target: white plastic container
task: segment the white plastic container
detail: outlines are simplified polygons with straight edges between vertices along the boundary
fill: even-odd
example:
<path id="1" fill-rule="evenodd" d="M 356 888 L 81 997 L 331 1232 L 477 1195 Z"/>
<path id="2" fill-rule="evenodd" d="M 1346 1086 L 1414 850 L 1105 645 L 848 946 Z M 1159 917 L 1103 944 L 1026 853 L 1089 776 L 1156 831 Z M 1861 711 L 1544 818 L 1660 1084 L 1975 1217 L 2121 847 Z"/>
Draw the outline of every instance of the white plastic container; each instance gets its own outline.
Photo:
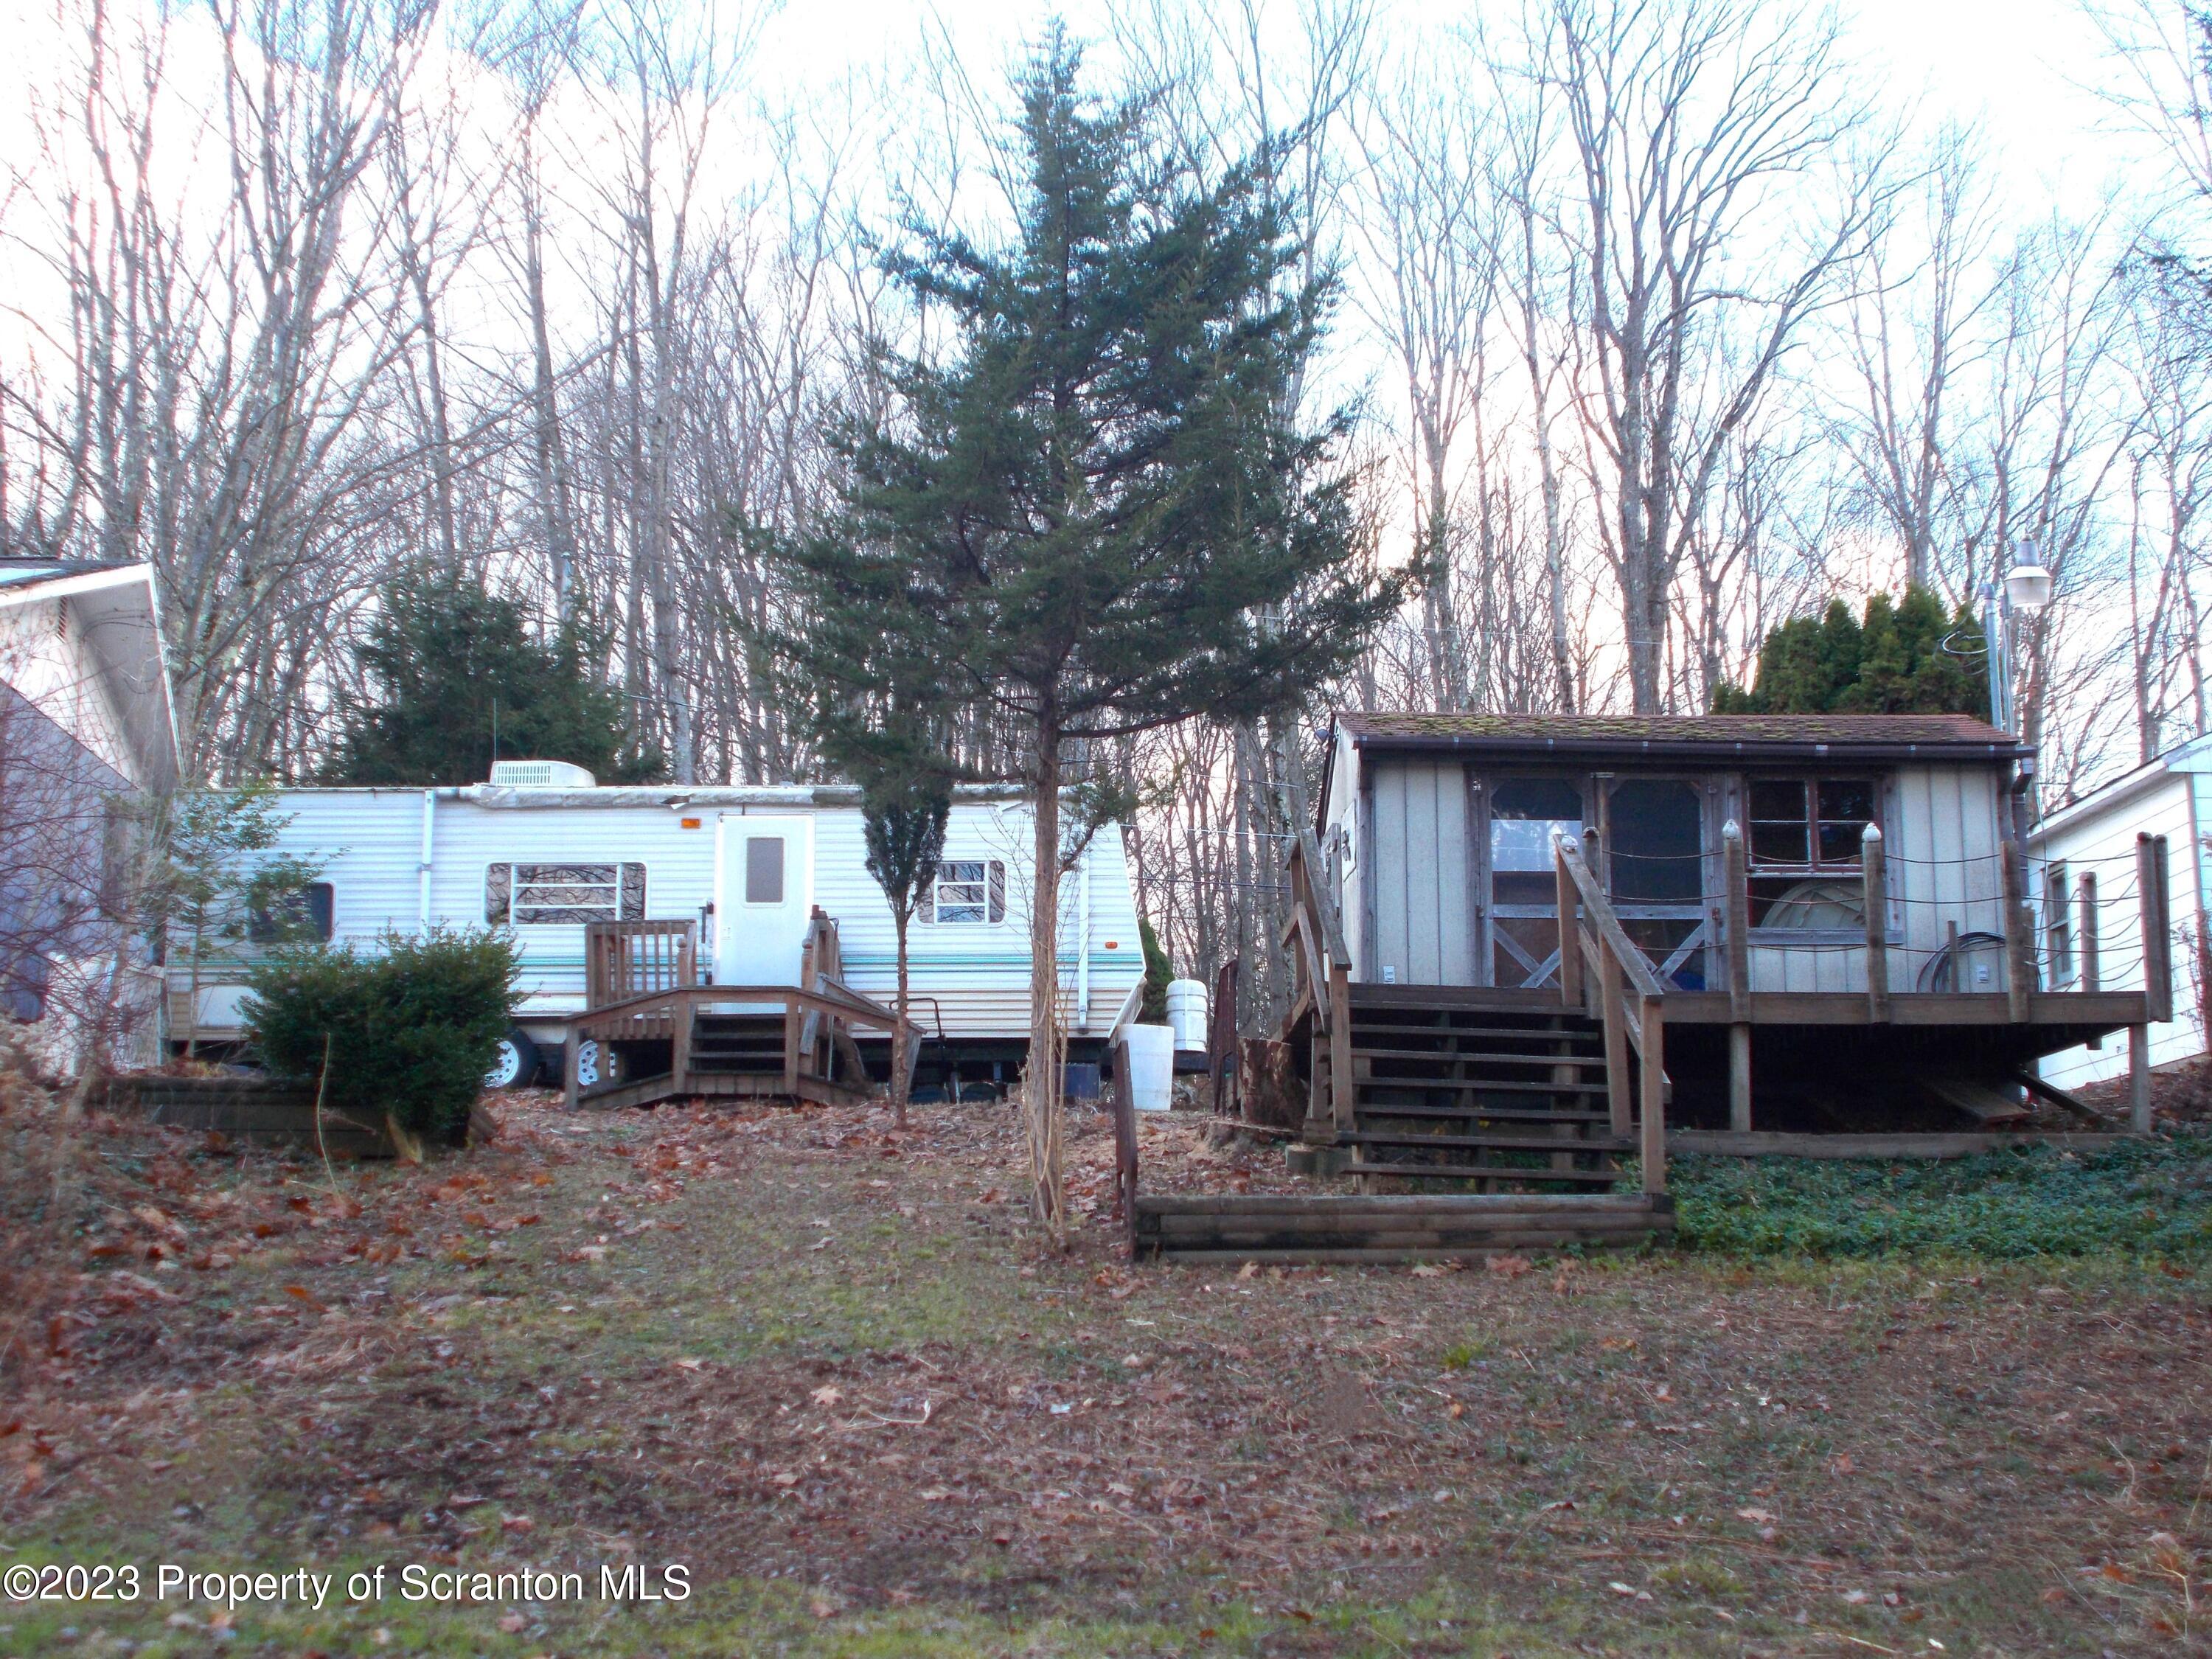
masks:
<path id="1" fill-rule="evenodd" d="M 1135 1110 L 1164 1112 L 1171 1109 L 1175 1033 L 1165 1025 L 1130 1024 L 1123 1029 L 1121 1063 L 1127 1067 L 1131 1097 Z"/>
<path id="2" fill-rule="evenodd" d="M 1206 1049 L 1208 1039 L 1208 987 L 1201 981 L 1180 978 L 1169 983 L 1166 992 L 1166 1013 L 1169 1025 L 1175 1034 L 1174 1048 L 1185 1051 Z"/>

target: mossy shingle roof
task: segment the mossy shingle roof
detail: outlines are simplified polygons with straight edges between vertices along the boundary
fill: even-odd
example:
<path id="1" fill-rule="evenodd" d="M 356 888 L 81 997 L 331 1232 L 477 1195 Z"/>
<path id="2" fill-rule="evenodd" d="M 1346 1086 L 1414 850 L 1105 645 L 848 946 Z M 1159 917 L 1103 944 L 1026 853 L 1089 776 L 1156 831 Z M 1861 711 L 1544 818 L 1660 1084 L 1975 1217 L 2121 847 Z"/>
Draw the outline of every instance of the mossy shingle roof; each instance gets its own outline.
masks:
<path id="1" fill-rule="evenodd" d="M 1462 746 L 1503 749 L 1523 745 L 1544 750 L 1685 747 L 1700 749 L 1955 749 L 2018 752 L 2019 740 L 1984 721 L 1959 714 L 1778 714 L 1638 716 L 1484 714 L 1377 713 L 1362 711 L 1340 714 L 1340 726 L 1364 746 Z"/>

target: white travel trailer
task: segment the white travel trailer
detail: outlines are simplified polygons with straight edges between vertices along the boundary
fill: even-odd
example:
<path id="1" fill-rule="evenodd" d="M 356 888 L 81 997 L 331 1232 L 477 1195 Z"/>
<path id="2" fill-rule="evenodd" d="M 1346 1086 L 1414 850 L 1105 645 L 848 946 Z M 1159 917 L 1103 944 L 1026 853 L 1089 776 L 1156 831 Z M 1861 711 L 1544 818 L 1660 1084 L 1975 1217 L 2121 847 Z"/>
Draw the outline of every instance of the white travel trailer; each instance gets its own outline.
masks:
<path id="1" fill-rule="evenodd" d="M 517 1028 L 502 1055 L 502 1082 L 558 1078 L 576 1025 L 591 1006 L 664 986 L 794 987 L 822 965 L 816 940 L 827 933 L 841 988 L 883 1006 L 896 998 L 896 939 L 889 905 L 866 868 L 859 792 L 848 787 L 598 787 L 582 769 L 550 762 L 500 762 L 487 785 L 434 788 L 331 787 L 285 790 L 280 853 L 312 862 L 322 873 L 301 897 L 301 911 L 323 939 L 371 949 L 384 933 L 486 925 L 511 929 L 523 960 Z M 1010 1081 L 1025 1053 L 1030 1019 L 1029 878 L 1032 815 L 1018 795 L 1005 789 L 963 788 L 957 793 L 937 879 L 909 933 L 910 976 L 924 1071 L 955 1069 L 967 1083 Z M 1121 836 L 1109 828 L 1093 838 L 1063 881 L 1060 981 L 1071 1059 L 1090 1058 L 1135 1011 L 1144 973 L 1137 916 Z M 194 1024 L 201 1040 L 240 1037 L 240 983 L 201 984 L 194 1008 L 180 973 L 173 978 L 173 1038 Z M 877 1078 L 889 1074 L 885 1034 L 860 1024 L 852 1032 Z M 681 957 L 679 978 L 640 979 L 632 948 Z M 615 975 L 586 971 L 590 949 L 623 953 Z"/>

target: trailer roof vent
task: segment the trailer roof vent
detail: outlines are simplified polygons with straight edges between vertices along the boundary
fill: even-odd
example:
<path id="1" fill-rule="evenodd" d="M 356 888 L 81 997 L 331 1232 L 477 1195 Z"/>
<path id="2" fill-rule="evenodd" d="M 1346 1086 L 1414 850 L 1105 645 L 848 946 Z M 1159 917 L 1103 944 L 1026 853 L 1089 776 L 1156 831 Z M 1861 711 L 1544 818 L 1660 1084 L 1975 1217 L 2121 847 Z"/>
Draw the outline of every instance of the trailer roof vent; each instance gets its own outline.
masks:
<path id="1" fill-rule="evenodd" d="M 594 775 L 585 769 L 568 763 L 547 760 L 504 760 L 493 763 L 489 782 L 495 787 L 521 788 L 590 788 L 595 787 Z"/>

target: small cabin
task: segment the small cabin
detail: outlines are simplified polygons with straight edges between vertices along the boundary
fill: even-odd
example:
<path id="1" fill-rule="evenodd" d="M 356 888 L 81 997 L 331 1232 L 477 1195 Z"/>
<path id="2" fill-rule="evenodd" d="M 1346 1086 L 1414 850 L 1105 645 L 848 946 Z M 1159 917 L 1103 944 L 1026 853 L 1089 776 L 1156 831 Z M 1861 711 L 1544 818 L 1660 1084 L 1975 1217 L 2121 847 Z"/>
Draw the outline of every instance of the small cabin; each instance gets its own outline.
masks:
<path id="1" fill-rule="evenodd" d="M 1633 1048 L 1664 1019 L 1664 1074 L 1650 1079 L 1684 1127 L 1825 1128 L 1912 1127 L 1948 1111 L 1990 1122 L 2019 1113 L 2039 1058 L 2156 1018 L 2172 975 L 2146 921 L 2130 951 L 2135 979 L 2065 977 L 2045 957 L 2052 936 L 2037 923 L 2038 874 L 2025 843 L 2034 752 L 1998 728 L 1960 715 L 1638 717 L 1349 713 L 1338 716 L 1313 839 L 1293 860 L 1293 890 L 1310 915 L 1302 981 L 1308 1041 L 1330 1019 L 1322 975 L 1337 975 L 1346 1009 L 1557 1010 L 1565 999 L 1597 1016 L 1618 1005 Z M 1318 1115 L 1347 1125 L 1360 1081 L 1375 1074 L 1348 1044 L 1310 1048 Z M 2148 840 L 2112 852 L 2100 892 L 2160 898 L 2165 843 Z M 1332 1091 L 1331 1069 L 1352 1072 L 1353 1089 Z M 1615 1054 L 1616 1091 L 1630 1055 Z"/>

